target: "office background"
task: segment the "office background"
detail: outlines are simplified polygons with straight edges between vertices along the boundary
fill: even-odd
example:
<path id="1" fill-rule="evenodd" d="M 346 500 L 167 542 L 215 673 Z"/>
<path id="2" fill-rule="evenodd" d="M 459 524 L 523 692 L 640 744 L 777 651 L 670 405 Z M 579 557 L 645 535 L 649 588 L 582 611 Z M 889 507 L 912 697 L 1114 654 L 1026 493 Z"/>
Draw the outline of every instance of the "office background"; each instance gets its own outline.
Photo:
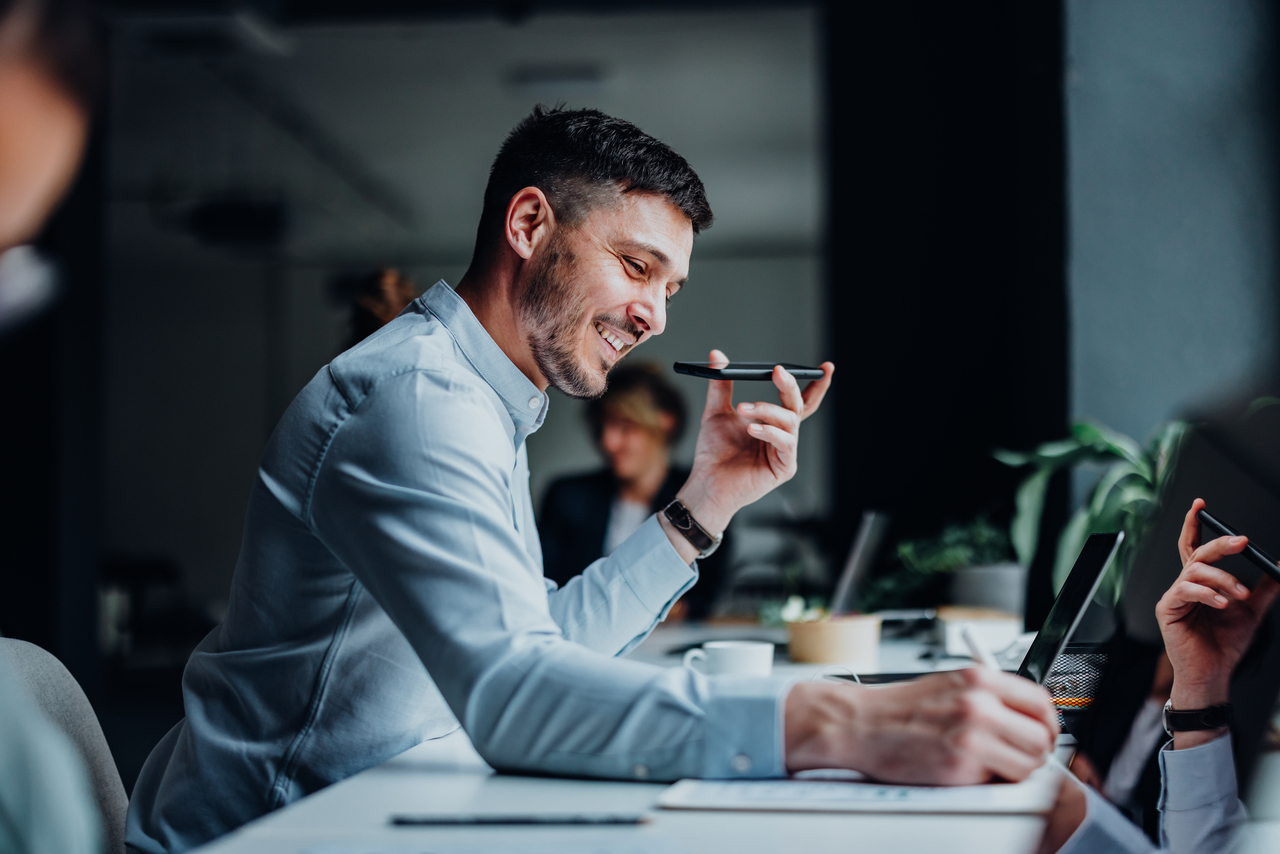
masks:
<path id="1" fill-rule="evenodd" d="M 111 35 L 111 95 L 75 191 L 42 241 L 64 266 L 64 296 L 55 310 L 2 342 L 9 431 L 22 453 L 0 462 L 6 559 L 0 630 L 54 650 L 90 691 L 127 780 L 175 717 L 183 646 L 219 618 L 234 567 L 245 501 L 263 443 L 294 393 L 343 346 L 345 315 L 330 293 L 332 276 L 388 263 L 406 269 L 421 289 L 465 271 L 488 165 L 505 132 L 538 101 L 600 107 L 673 144 L 704 177 L 718 223 L 695 244 L 689 288 L 672 302 L 668 332 L 631 356 L 664 364 L 720 346 L 734 357 L 838 363 L 830 404 L 806 429 L 799 476 L 743 519 L 742 554 L 783 555 L 779 519 L 812 534 L 811 562 L 840 560 L 863 508 L 893 512 L 896 537 L 927 533 L 982 512 L 1007 520 L 1018 476 L 989 457 L 995 447 L 1023 448 L 1064 435 L 1070 420 L 1088 416 L 1141 439 L 1166 419 L 1245 389 L 1274 364 L 1279 314 L 1276 274 L 1276 9 L 1261 0 L 1158 0 L 873 4 L 765 2 L 153 2 L 114 0 L 100 4 Z M 529 442 L 535 499 L 552 477 L 598 465 L 576 403 L 557 395 L 544 429 Z M 125 605 L 153 613 L 152 643 L 111 634 Z M 1089 482 L 1056 482 L 1044 526 L 1058 527 Z M 1032 569 L 1029 621 L 1049 603 L 1046 555 Z M 696 412 L 705 386 L 678 378 Z M 691 457 L 692 432 L 675 456 Z"/>

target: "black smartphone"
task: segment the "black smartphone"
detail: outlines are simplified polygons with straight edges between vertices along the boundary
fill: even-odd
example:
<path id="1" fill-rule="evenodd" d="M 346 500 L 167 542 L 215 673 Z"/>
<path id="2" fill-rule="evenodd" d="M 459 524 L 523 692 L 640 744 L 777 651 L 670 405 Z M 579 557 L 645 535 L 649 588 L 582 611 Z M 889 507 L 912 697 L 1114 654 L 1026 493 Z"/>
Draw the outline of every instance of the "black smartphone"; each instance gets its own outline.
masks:
<path id="1" fill-rule="evenodd" d="M 723 380 L 745 380 L 768 381 L 772 379 L 773 368 L 779 364 L 798 380 L 808 380 L 821 379 L 823 375 L 822 368 L 808 367 L 788 363 L 768 362 L 731 362 L 723 367 L 713 367 L 707 362 L 674 362 L 674 370 L 679 373 L 706 379 Z"/>
<path id="2" fill-rule="evenodd" d="M 1277 581 L 1280 582 L 1280 569 L 1277 565 L 1276 561 L 1260 549 L 1256 547 L 1251 538 L 1243 553 L 1245 557 Z M 1197 517 L 1201 524 L 1214 533 L 1215 537 L 1226 536 L 1241 536 L 1240 532 L 1215 518 L 1203 509 L 1197 512 Z M 1202 535 L 1202 542 L 1208 539 Z"/>

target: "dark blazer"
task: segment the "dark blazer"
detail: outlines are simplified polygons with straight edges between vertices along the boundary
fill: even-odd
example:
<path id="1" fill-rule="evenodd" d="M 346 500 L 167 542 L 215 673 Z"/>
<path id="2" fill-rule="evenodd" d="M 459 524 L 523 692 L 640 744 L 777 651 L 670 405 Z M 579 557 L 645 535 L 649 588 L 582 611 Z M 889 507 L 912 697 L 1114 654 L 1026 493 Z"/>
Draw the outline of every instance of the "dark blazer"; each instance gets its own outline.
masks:
<path id="1" fill-rule="evenodd" d="M 618 490 L 617 480 L 609 469 L 588 474 L 554 480 L 545 495 L 538 524 L 546 576 L 561 585 L 580 573 L 591 563 L 604 556 L 604 544 L 612 505 Z M 700 580 L 681 598 L 686 602 L 691 619 L 700 619 L 707 616 L 723 579 L 725 561 L 727 557 L 726 542 L 709 558 L 698 562 Z M 658 512 L 670 502 L 689 476 L 689 470 L 672 468 L 651 504 L 651 511 Z"/>

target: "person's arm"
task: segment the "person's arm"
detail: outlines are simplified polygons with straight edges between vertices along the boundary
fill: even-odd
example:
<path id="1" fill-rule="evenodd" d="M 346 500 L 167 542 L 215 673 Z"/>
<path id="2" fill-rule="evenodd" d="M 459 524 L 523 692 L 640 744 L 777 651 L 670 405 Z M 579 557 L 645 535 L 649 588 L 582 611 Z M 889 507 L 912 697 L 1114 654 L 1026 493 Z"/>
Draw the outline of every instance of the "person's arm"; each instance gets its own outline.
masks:
<path id="1" fill-rule="evenodd" d="M 1197 498 L 1185 517 L 1178 545 L 1184 569 L 1156 606 L 1156 614 L 1174 674 L 1170 703 L 1173 710 L 1201 709 L 1230 701 L 1230 679 L 1280 590 L 1280 584 L 1264 576 L 1251 591 L 1230 574 L 1212 565 L 1222 558 L 1245 550 L 1246 537 L 1221 537 L 1202 544 L 1198 513 L 1206 504 Z M 1228 730 L 1224 729 L 1175 733 L 1170 750 L 1161 751 L 1162 791 L 1160 802 L 1162 838 L 1176 851 L 1224 851 L 1247 814 L 1238 798 Z"/>
<path id="2" fill-rule="evenodd" d="M 913 683 L 874 689 L 741 677 L 707 677 L 685 668 L 662 668 L 604 656 L 567 640 L 551 613 L 542 577 L 513 521 L 510 477 L 515 467 L 514 452 L 489 399 L 465 380 L 421 372 L 388 379 L 334 433 L 303 515 L 321 540 L 346 564 L 402 631 L 482 756 L 495 767 L 589 776 L 667 780 L 683 777 L 769 777 L 808 767 L 851 767 L 888 781 L 958 783 L 1023 778 L 1042 762 L 1056 731 L 1047 694 L 1025 679 L 985 672 L 938 674 Z"/>

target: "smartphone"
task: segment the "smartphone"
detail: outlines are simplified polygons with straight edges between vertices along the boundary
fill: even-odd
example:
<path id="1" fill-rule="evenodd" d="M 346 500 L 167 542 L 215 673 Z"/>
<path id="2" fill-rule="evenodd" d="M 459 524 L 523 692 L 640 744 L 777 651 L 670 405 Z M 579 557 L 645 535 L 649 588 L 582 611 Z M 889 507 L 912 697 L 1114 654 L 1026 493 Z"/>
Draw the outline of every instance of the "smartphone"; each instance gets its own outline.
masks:
<path id="1" fill-rule="evenodd" d="M 674 370 L 679 373 L 706 379 L 723 380 L 747 380 L 768 381 L 772 379 L 773 368 L 779 364 L 798 380 L 807 380 L 822 379 L 823 369 L 778 362 L 731 362 L 723 367 L 713 367 L 708 362 L 674 362 Z"/>
<path id="2" fill-rule="evenodd" d="M 1277 565 L 1276 561 L 1260 549 L 1256 547 L 1251 538 L 1242 554 L 1274 579 L 1280 583 L 1280 569 Z M 1226 536 L 1241 536 L 1240 532 L 1215 518 L 1203 509 L 1197 512 L 1197 517 L 1201 524 L 1213 532 L 1215 537 Z M 1209 538 L 1201 536 L 1202 542 Z"/>

